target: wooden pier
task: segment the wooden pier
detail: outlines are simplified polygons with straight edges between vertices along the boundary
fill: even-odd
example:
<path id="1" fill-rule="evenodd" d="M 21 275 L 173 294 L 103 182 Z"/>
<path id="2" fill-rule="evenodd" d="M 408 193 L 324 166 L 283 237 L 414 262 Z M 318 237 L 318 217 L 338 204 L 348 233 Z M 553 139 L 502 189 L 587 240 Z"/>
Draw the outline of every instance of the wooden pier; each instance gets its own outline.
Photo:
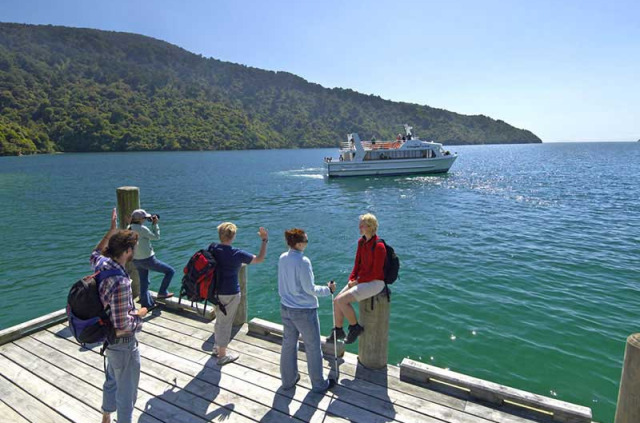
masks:
<path id="1" fill-rule="evenodd" d="M 312 393 L 303 351 L 298 356 L 301 379 L 295 390 L 285 391 L 280 388 L 279 366 L 280 338 L 272 326 L 261 335 L 250 332 L 248 323 L 237 329 L 229 348 L 240 353 L 240 359 L 235 363 L 220 368 L 212 355 L 213 323 L 194 314 L 167 309 L 157 310 L 146 318 L 142 333 L 138 335 L 141 357 L 141 377 L 133 421 L 158 423 L 223 421 L 228 422 L 342 422 L 349 421 L 366 423 L 385 422 L 524 423 L 562 421 L 590 421 L 591 409 L 557 401 L 550 405 L 561 408 L 544 413 L 502 401 L 481 400 L 471 396 L 471 389 L 455 388 L 446 383 L 426 382 L 432 378 L 446 379 L 447 375 L 424 374 L 423 386 L 401 380 L 401 367 L 389 365 L 386 370 L 369 370 L 358 364 L 356 355 L 345 353 L 341 360 L 339 385 L 325 395 Z M 62 310 L 42 318 L 34 324 L 26 324 L 0 332 L 0 377 L 0 422 L 99 422 L 101 417 L 102 385 L 104 381 L 103 358 L 96 347 L 89 350 L 80 347 L 71 335 Z M 418 380 L 422 374 L 414 363 L 405 363 L 412 366 L 407 380 Z M 334 358 L 326 356 L 325 372 L 329 374 Z M 477 384 L 477 380 L 463 380 L 459 382 Z M 516 391 L 499 385 L 499 390 Z M 545 397 L 527 394 L 539 400 Z"/>

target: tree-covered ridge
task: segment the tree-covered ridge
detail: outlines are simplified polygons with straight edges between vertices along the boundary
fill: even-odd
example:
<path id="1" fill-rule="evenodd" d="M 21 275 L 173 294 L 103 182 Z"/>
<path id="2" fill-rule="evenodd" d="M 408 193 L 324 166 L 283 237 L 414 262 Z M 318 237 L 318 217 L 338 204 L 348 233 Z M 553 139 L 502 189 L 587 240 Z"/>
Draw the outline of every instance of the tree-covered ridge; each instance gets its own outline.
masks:
<path id="1" fill-rule="evenodd" d="M 337 146 L 347 132 L 359 132 L 363 137 L 392 138 L 401 130 L 400 124 L 410 123 L 421 138 L 451 144 L 508 143 L 541 142 L 532 132 L 515 128 L 502 121 L 483 116 L 468 116 L 420 105 L 394 102 L 344 89 L 327 89 L 286 72 L 267 71 L 200 56 L 165 42 L 140 35 L 85 29 L 0 23 L 0 155 L 39 153 L 66 151 L 198 150 L 324 147 Z"/>

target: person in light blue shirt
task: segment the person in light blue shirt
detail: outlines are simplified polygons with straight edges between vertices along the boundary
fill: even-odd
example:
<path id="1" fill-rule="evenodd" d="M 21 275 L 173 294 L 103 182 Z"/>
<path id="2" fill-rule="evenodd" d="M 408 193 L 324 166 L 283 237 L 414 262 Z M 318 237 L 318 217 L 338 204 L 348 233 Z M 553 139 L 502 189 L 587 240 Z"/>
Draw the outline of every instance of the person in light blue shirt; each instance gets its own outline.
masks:
<path id="1" fill-rule="evenodd" d="M 282 386 L 285 390 L 293 388 L 300 378 L 297 366 L 298 339 L 301 335 L 304 342 L 307 359 L 308 372 L 312 385 L 312 392 L 324 392 L 335 385 L 335 379 L 324 379 L 323 374 L 321 343 L 319 321 L 317 311 L 319 305 L 317 296 L 328 296 L 335 291 L 335 282 L 330 282 L 325 286 L 315 285 L 311 261 L 303 254 L 308 244 L 308 236 L 303 230 L 296 228 L 285 231 L 285 239 L 290 249 L 280 256 L 278 266 L 278 286 L 281 299 L 281 315 L 284 331 L 280 363 Z"/>
<path id="2" fill-rule="evenodd" d="M 164 299 L 172 297 L 173 293 L 168 292 L 168 288 L 175 273 L 175 271 L 172 267 L 156 258 L 155 253 L 151 244 L 151 240 L 160 240 L 160 231 L 158 221 L 159 217 L 148 213 L 142 209 L 137 209 L 132 212 L 129 228 L 139 234 L 138 243 L 134 252 L 133 262 L 138 272 L 140 283 L 140 288 L 139 301 L 142 306 L 152 310 L 156 306 L 149 292 L 150 279 L 149 274 L 150 271 L 158 272 L 164 274 L 158 293 L 157 298 Z M 143 224 L 145 220 L 149 220 L 152 224 L 151 230 Z"/>

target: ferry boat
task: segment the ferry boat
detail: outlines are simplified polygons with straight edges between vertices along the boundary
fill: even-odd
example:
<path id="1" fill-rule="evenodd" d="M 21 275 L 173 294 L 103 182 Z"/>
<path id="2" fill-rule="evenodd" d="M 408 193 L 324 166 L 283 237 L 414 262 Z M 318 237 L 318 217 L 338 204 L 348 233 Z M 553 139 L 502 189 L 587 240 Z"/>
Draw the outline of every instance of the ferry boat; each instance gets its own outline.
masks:
<path id="1" fill-rule="evenodd" d="M 338 160 L 330 157 L 324 158 L 328 177 L 335 177 L 382 175 L 427 174 L 446 173 L 457 159 L 457 154 L 446 151 L 440 143 L 424 141 L 414 137 L 412 133 L 413 128 L 405 124 L 405 137 L 400 137 L 395 141 L 361 141 L 357 133 L 349 134 L 346 142 L 341 142 Z"/>

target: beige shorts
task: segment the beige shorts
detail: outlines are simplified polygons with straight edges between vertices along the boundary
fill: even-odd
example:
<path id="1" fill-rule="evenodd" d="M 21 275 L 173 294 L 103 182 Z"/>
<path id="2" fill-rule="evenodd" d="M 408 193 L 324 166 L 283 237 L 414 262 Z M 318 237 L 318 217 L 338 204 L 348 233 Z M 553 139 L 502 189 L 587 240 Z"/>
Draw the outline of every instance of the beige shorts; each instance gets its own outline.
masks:
<path id="1" fill-rule="evenodd" d="M 380 280 L 375 280 L 363 283 L 359 283 L 355 286 L 347 290 L 346 292 L 353 295 L 357 301 L 362 301 L 366 299 L 370 298 L 378 294 L 384 289 L 385 285 L 384 281 Z"/>

